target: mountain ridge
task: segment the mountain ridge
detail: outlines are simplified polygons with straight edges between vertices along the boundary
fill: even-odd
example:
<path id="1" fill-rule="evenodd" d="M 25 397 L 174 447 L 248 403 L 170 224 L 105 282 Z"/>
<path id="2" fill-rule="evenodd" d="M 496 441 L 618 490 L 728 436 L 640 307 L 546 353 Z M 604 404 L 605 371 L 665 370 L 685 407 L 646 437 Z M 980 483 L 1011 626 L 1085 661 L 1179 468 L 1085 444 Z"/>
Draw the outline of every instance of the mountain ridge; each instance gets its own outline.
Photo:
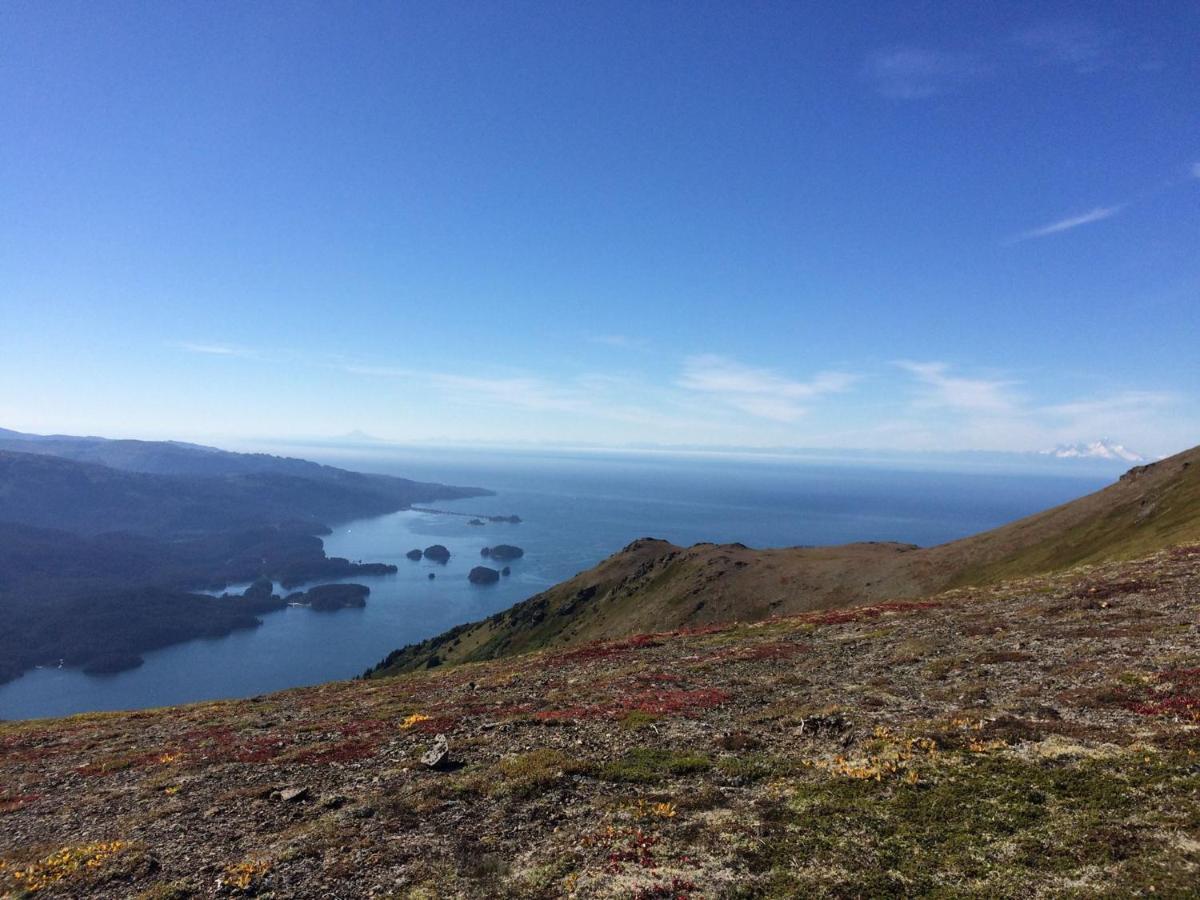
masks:
<path id="1" fill-rule="evenodd" d="M 1092 494 L 989 531 L 929 548 L 887 543 L 863 543 L 830 547 L 755 550 L 740 544 L 679 547 L 652 539 L 637 541 L 595 567 L 487 619 L 457 627 L 425 641 L 399 648 L 366 672 L 375 677 L 432 665 L 480 660 L 544 647 L 615 638 L 640 631 L 704 625 L 727 620 L 756 621 L 770 616 L 914 597 L 945 589 L 1064 569 L 1073 565 L 1133 557 L 1200 537 L 1200 447 L 1164 460 L 1128 470 L 1116 483 Z"/>
<path id="2" fill-rule="evenodd" d="M 1137 463 L 1149 463 L 1151 459 L 1107 438 L 1102 438 L 1096 441 L 1061 444 L 1051 449 L 1040 451 L 1041 455 L 1050 456 L 1061 459 L 1097 459 Z"/>

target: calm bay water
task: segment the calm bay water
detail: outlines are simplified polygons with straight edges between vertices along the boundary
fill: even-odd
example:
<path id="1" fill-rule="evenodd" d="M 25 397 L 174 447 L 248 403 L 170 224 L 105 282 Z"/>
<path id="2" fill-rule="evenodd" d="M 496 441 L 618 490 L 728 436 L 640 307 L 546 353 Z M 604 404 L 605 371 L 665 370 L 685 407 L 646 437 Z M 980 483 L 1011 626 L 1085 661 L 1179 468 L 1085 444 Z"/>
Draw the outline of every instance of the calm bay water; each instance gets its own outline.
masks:
<path id="1" fill-rule="evenodd" d="M 472 454 L 406 451 L 349 456 L 305 450 L 304 455 L 351 468 L 496 490 L 496 496 L 432 503 L 439 509 L 485 514 L 518 514 L 523 523 L 470 526 L 467 518 L 409 511 L 339 525 L 325 542 L 329 555 L 397 564 L 397 575 L 353 578 L 372 589 L 365 609 L 320 613 L 297 607 L 265 615 L 261 627 L 222 638 L 198 640 L 148 653 L 140 669 L 94 678 L 75 670 L 42 668 L 0 687 L 0 719 L 52 716 L 84 711 L 162 706 L 204 699 L 245 696 L 357 675 L 395 648 L 503 609 L 594 564 L 638 537 L 654 536 L 680 543 L 739 541 L 757 547 L 893 540 L 929 545 L 974 533 L 1082 495 L 1112 481 L 1108 475 L 903 471 L 866 465 L 838 466 L 804 462 L 639 456 Z M 503 542 L 523 546 L 527 556 L 511 563 L 512 575 L 493 586 L 470 586 L 466 573 L 481 561 L 480 547 Z M 406 550 L 442 542 L 453 554 L 447 566 L 407 560 Z"/>

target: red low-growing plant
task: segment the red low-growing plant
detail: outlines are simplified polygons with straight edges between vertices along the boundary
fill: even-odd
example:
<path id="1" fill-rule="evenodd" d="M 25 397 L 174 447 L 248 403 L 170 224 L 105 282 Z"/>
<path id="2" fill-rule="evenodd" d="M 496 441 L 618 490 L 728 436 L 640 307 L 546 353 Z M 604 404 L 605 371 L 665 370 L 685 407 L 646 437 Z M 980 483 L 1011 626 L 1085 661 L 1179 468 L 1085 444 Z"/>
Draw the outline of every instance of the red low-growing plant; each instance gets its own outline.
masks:
<path id="1" fill-rule="evenodd" d="M 540 711 L 534 715 L 542 721 L 560 722 L 607 718 L 620 718 L 634 711 L 658 715 L 670 715 L 690 713 L 714 707 L 728 700 L 730 695 L 724 691 L 712 688 L 701 688 L 690 690 L 679 689 L 669 690 L 640 690 L 618 694 L 609 702 Z"/>
<path id="2" fill-rule="evenodd" d="M 295 743 L 294 737 L 276 734 L 260 735 L 251 737 L 245 736 L 227 726 L 213 726 L 185 732 L 182 737 L 181 752 L 186 758 L 207 763 L 235 762 L 252 764 L 272 761 Z"/>
<path id="3" fill-rule="evenodd" d="M 692 626 L 685 626 L 669 633 L 673 636 L 680 636 L 684 637 L 709 635 L 726 631 L 735 626 L 728 624 L 713 623 L 715 624 Z"/>
<path id="4" fill-rule="evenodd" d="M 635 864 L 643 868 L 652 869 L 657 867 L 653 849 L 658 842 L 657 836 L 644 832 L 640 829 L 630 829 L 626 834 L 626 839 L 609 854 L 608 861 L 610 868 L 615 872 L 621 872 L 624 864 Z"/>
<path id="5" fill-rule="evenodd" d="M 649 634 L 640 634 L 620 641 L 598 642 L 586 645 L 577 649 L 554 654 L 549 659 L 551 665 L 561 665 L 605 659 L 643 649 L 661 646 L 663 635 Z"/>
<path id="6" fill-rule="evenodd" d="M 1151 716 L 1162 716 L 1200 722 L 1200 668 L 1184 668 L 1159 672 L 1156 677 L 1160 684 L 1169 685 L 1169 688 L 1150 697 L 1131 702 L 1129 708 L 1140 715 Z"/>
<path id="7" fill-rule="evenodd" d="M 263 736 L 242 740 L 228 750 L 227 760 L 250 764 L 270 762 L 290 748 L 292 742 L 277 736 Z"/>
<path id="8" fill-rule="evenodd" d="M 810 650 L 811 645 L 786 642 L 761 642 L 746 647 L 734 648 L 718 657 L 721 661 L 732 662 L 778 660 L 785 660 L 794 658 Z"/>
<path id="9" fill-rule="evenodd" d="M 34 802 L 39 799 L 41 795 L 35 794 L 27 795 L 0 795 L 0 814 L 10 813 L 18 810 Z"/>
<path id="10" fill-rule="evenodd" d="M 343 737 L 372 736 L 378 736 L 390 730 L 391 726 L 387 722 L 377 719 L 361 719 L 338 723 L 332 730 L 338 731 Z"/>
<path id="11" fill-rule="evenodd" d="M 158 763 L 163 754 L 163 750 L 154 752 L 119 754 L 101 758 L 80 766 L 76 770 L 79 775 L 89 778 L 110 776 L 119 772 L 142 768 Z"/>
<path id="12" fill-rule="evenodd" d="M 869 606 L 819 613 L 804 614 L 798 618 L 820 625 L 842 624 L 876 618 L 887 613 L 903 613 L 938 608 L 944 604 L 937 601 L 924 601 L 904 602 L 892 601 Z"/>
<path id="13" fill-rule="evenodd" d="M 644 691 L 628 696 L 622 713 L 634 710 L 661 715 L 695 711 L 714 707 L 728 700 L 730 695 L 724 691 L 712 688 L 703 688 L 694 690 Z"/>
<path id="14" fill-rule="evenodd" d="M 374 756 L 379 742 L 369 740 L 353 739 L 314 748 L 296 754 L 291 760 L 299 764 L 322 765 L 360 761 Z"/>
<path id="15" fill-rule="evenodd" d="M 1164 716 L 1189 719 L 1200 723 L 1200 696 L 1175 696 L 1166 699 L 1135 704 L 1131 708 L 1140 715 L 1153 716 Z"/>
<path id="16" fill-rule="evenodd" d="M 447 733 L 454 730 L 461 720 L 461 716 L 445 714 L 432 716 L 426 719 L 414 723 L 409 730 L 414 733 L 429 734 Z"/>
<path id="17" fill-rule="evenodd" d="M 635 676 L 634 680 L 639 683 L 646 684 L 676 684 L 684 681 L 684 677 L 659 671 L 652 671 L 639 674 Z"/>
<path id="18" fill-rule="evenodd" d="M 659 882 L 638 888 L 632 896 L 637 900 L 690 900 L 691 893 L 697 889 L 696 883 L 692 880 L 676 876 L 669 883 Z"/>

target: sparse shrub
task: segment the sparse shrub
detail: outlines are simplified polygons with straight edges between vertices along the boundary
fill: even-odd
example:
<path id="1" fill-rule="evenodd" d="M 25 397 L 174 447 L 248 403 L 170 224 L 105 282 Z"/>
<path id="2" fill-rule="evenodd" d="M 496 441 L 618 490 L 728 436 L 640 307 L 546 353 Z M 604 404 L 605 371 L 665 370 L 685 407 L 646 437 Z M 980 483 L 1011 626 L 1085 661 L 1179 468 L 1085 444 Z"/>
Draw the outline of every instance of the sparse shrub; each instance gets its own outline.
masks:
<path id="1" fill-rule="evenodd" d="M 497 764 L 496 769 L 503 780 L 496 788 L 497 792 L 519 795 L 528 795 L 553 784 L 569 775 L 589 771 L 590 765 L 561 751 L 548 748 L 542 748 L 526 753 L 504 758 Z"/>
<path id="2" fill-rule="evenodd" d="M 620 722 L 623 727 L 630 730 L 637 730 L 648 727 L 660 720 L 661 716 L 655 714 L 641 709 L 635 709 L 627 712 L 622 716 Z"/>
<path id="3" fill-rule="evenodd" d="M 681 753 L 663 749 L 637 748 L 627 753 L 619 759 L 602 766 L 599 776 L 606 780 L 640 783 L 656 783 L 669 776 L 681 776 L 707 771 L 712 765 L 711 759 L 705 755 L 692 753 Z"/>

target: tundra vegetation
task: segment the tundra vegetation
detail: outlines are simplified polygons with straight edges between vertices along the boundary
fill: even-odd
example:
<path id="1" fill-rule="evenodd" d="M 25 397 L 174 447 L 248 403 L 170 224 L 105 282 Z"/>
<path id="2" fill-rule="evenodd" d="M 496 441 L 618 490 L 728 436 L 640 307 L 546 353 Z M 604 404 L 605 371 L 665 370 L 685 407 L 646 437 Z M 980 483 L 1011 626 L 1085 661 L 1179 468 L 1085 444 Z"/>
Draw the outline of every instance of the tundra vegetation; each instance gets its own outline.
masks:
<path id="1" fill-rule="evenodd" d="M 894 602 L 632 636 L 377 679 L 324 685 L 241 701 L 0 725 L 0 889 L 16 896 L 186 897 L 195 895 L 557 897 L 739 897 L 961 895 L 999 897 L 1193 894 L 1200 872 L 1200 545 L 1183 545 L 1143 557 Z M 441 734 L 449 752 L 431 768 L 420 761 Z"/>

